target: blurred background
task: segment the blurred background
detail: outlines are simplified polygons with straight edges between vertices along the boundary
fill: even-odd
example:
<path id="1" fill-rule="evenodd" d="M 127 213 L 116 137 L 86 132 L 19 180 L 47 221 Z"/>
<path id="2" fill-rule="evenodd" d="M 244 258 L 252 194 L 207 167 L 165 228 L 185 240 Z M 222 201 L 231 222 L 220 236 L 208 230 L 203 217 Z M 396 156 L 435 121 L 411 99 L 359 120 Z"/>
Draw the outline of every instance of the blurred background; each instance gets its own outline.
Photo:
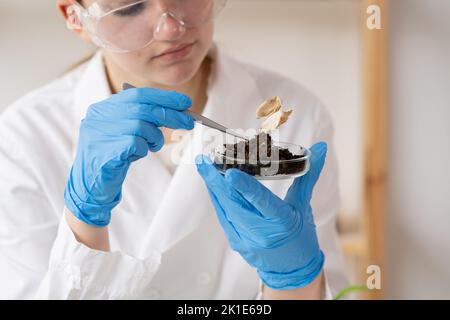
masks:
<path id="1" fill-rule="evenodd" d="M 334 119 L 340 171 L 342 202 L 339 215 L 339 230 L 352 284 L 366 284 L 368 265 L 374 264 L 382 266 L 382 287 L 380 291 L 353 296 L 357 298 L 417 299 L 450 298 L 450 135 L 450 0 L 388 0 L 384 1 L 342 0 L 231 0 L 217 21 L 216 40 L 223 49 L 238 58 L 287 75 L 310 89 L 325 102 Z M 56 8 L 54 0 L 0 0 L 0 113 L 17 98 L 59 76 L 72 65 L 93 50 L 74 36 L 66 27 Z M 373 3 L 382 6 L 383 30 L 369 31 L 366 26 L 367 6 Z"/>

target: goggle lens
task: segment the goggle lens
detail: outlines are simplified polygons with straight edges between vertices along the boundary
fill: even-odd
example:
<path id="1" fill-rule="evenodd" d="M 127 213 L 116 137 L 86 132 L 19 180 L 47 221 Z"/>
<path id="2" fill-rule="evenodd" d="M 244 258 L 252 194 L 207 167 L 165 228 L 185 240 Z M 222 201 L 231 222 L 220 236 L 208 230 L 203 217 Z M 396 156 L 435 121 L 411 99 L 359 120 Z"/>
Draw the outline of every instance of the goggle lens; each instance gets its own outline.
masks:
<path id="1" fill-rule="evenodd" d="M 132 51 L 141 49 L 147 46 L 156 38 L 159 40 L 176 40 L 181 37 L 186 29 L 199 26 L 213 19 L 219 12 L 226 1 L 216 0 L 173 0 L 164 2 L 164 9 L 153 0 L 133 1 L 121 0 L 116 0 L 117 5 L 121 2 L 122 6 L 111 10 L 98 19 L 95 31 L 96 35 L 107 49 L 122 51 Z"/>

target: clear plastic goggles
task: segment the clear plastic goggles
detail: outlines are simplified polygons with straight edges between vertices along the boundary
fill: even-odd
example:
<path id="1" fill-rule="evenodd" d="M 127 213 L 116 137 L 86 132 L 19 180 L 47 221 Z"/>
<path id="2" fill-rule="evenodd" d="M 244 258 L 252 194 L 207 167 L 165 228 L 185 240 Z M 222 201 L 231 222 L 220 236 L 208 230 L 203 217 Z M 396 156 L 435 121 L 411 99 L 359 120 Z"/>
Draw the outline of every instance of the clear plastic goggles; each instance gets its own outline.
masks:
<path id="1" fill-rule="evenodd" d="M 133 0 L 97 0 L 86 9 L 76 2 L 70 5 L 67 10 L 68 18 L 68 28 L 73 29 L 84 29 L 91 37 L 95 44 L 110 51 L 123 52 L 130 52 L 144 48 L 149 45 L 154 39 L 164 41 L 175 41 L 181 38 L 187 29 L 200 26 L 205 23 L 214 19 L 225 5 L 227 0 L 143 0 L 139 1 Z"/>

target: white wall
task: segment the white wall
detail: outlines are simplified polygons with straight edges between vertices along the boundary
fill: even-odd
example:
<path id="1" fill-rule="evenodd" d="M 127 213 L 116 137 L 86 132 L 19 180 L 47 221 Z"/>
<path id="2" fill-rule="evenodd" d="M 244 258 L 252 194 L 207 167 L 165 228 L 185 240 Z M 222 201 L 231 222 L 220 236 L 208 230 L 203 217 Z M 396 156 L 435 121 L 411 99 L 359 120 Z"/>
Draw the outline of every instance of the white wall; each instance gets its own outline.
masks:
<path id="1" fill-rule="evenodd" d="M 390 71 L 389 144 L 388 161 L 389 167 L 388 214 L 389 236 L 388 240 L 389 292 L 390 298 L 450 298 L 450 107 L 450 0 L 396 0 L 390 2 L 391 8 Z"/>

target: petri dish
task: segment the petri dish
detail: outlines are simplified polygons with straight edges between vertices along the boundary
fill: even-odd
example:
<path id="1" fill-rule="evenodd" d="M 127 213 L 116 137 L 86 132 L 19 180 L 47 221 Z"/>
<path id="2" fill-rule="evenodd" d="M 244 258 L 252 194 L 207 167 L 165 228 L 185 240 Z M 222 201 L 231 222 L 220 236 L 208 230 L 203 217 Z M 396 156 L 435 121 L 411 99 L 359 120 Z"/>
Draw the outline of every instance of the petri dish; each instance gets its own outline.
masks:
<path id="1" fill-rule="evenodd" d="M 280 142 L 274 142 L 274 146 L 288 150 L 294 155 L 299 157 L 294 159 L 282 160 L 268 160 L 259 162 L 231 156 L 225 154 L 225 147 L 222 145 L 212 148 L 210 152 L 210 157 L 215 167 L 223 174 L 225 174 L 226 170 L 234 168 L 243 171 L 259 180 L 279 180 L 296 178 L 304 175 L 309 171 L 310 165 L 310 158 L 311 154 L 309 149 L 295 144 Z"/>

